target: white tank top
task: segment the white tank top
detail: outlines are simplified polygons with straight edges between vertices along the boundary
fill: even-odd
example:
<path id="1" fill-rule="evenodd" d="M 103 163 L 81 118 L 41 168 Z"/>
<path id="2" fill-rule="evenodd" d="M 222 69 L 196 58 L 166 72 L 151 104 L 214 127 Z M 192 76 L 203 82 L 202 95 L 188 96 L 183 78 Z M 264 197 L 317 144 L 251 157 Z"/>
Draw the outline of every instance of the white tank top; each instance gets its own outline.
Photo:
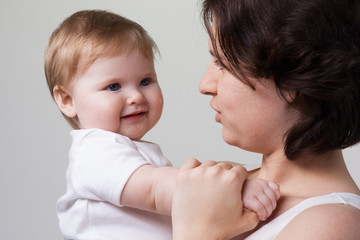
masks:
<path id="1" fill-rule="evenodd" d="M 332 193 L 332 194 L 314 197 L 306 199 L 299 203 L 268 223 L 252 234 L 247 237 L 246 240 L 268 240 L 275 239 L 281 231 L 292 219 L 305 210 L 314 206 L 326 204 L 337 204 L 335 203 L 350 205 L 359 209 L 360 211 L 360 196 L 352 193 Z"/>

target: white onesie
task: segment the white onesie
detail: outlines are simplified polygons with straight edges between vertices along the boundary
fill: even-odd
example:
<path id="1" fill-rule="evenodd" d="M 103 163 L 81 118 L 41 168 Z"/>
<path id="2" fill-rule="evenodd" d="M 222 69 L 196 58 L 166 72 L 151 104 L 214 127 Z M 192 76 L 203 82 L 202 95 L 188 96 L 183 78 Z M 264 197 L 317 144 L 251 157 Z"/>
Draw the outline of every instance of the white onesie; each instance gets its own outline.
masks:
<path id="1" fill-rule="evenodd" d="M 270 222 L 263 226 L 258 230 L 246 238 L 248 240 L 270 240 L 275 239 L 284 227 L 294 218 L 299 214 L 305 210 L 311 207 L 319 205 L 328 204 L 334 204 L 338 203 L 343 204 L 354 206 L 360 210 L 360 196 L 352 193 L 332 193 L 332 194 L 314 197 L 306 199 L 285 212 Z"/>
<path id="2" fill-rule="evenodd" d="M 67 171 L 67 192 L 57 201 L 57 212 L 60 224 L 60 229 L 65 239 L 99 239 L 104 240 L 109 239 L 141 239 L 168 240 L 172 238 L 171 221 L 170 217 L 122 206 L 120 200 L 121 194 L 126 183 L 135 170 L 146 164 L 150 164 L 156 167 L 171 166 L 170 162 L 164 157 L 158 145 L 152 143 L 140 141 L 133 141 L 128 138 L 118 134 L 98 129 L 85 129 L 83 130 L 73 130 L 71 134 L 73 141 L 69 154 L 69 165 Z"/>

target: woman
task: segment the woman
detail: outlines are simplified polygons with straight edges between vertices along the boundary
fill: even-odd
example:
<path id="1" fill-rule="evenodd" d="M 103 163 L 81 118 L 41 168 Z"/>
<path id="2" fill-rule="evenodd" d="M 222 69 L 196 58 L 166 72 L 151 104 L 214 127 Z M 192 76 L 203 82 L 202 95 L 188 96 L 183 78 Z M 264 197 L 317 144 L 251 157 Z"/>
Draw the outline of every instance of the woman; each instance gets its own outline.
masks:
<path id="1" fill-rule="evenodd" d="M 222 187 L 224 175 L 233 169 L 223 169 L 223 173 L 204 179 L 203 172 L 211 172 L 216 165 L 202 166 L 195 160 L 191 160 L 182 168 L 173 202 L 173 213 L 174 239 L 227 239 L 244 232 L 238 239 L 360 239 L 360 190 L 351 177 L 345 165 L 341 150 L 360 141 L 360 1 L 316 0 L 204 0 L 203 5 L 203 16 L 210 38 L 209 45 L 212 61 L 200 83 L 200 93 L 212 96 L 210 105 L 216 112 L 216 121 L 223 125 L 222 136 L 227 143 L 246 150 L 263 154 L 261 168 L 248 174 L 250 178 L 261 178 L 277 182 L 280 186 L 282 195 L 276 210 L 266 222 L 261 222 L 254 230 L 245 232 L 257 223 L 252 216 L 243 213 L 237 197 L 224 208 L 221 203 L 233 196 Z M 206 210 L 198 207 L 198 199 L 210 198 Z"/>

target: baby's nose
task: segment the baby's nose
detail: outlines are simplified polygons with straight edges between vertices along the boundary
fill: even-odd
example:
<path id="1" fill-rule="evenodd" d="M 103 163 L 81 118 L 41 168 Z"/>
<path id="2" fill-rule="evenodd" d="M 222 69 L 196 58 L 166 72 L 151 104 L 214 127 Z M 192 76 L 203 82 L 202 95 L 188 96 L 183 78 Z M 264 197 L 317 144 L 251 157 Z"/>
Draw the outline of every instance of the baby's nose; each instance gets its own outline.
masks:
<path id="1" fill-rule="evenodd" d="M 140 104 L 145 102 L 145 98 L 143 94 L 139 91 L 138 90 L 134 90 L 130 92 L 127 98 L 127 104 L 131 105 L 132 104 Z"/>

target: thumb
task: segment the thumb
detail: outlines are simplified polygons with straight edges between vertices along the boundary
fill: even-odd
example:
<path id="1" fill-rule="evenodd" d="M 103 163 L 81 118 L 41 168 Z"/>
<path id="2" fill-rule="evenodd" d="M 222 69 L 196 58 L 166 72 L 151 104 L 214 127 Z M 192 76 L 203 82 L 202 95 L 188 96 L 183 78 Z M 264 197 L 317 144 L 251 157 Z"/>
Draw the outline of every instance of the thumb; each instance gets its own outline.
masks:
<path id="1" fill-rule="evenodd" d="M 244 209 L 242 220 L 239 224 L 240 224 L 240 229 L 242 232 L 246 232 L 251 230 L 255 228 L 258 224 L 260 221 L 257 214 L 255 212 Z"/>
<path id="2" fill-rule="evenodd" d="M 241 234 L 249 231 L 254 229 L 260 221 L 256 213 L 248 210 L 244 209 L 244 211 L 238 224 L 238 227 L 236 228 L 232 228 L 233 231 L 230 233 L 230 237 L 225 239 L 232 239 L 237 236 Z"/>

